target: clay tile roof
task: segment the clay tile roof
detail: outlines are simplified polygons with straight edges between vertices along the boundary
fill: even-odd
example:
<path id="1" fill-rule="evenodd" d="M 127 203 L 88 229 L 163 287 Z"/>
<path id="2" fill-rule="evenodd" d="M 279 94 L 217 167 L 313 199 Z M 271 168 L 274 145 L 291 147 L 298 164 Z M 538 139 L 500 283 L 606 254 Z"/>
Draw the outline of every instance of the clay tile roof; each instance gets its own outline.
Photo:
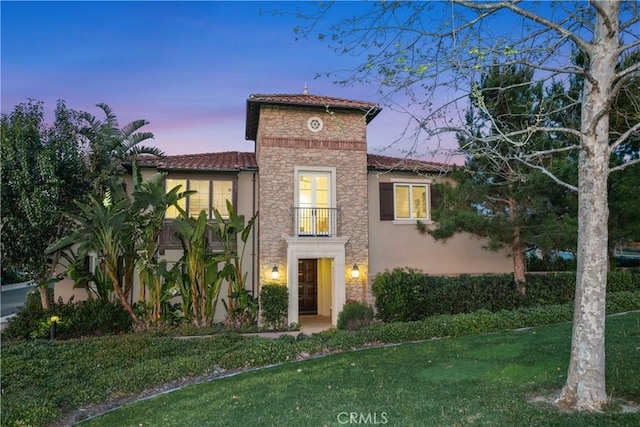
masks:
<path id="1" fill-rule="evenodd" d="M 368 110 L 377 108 L 376 104 L 370 102 L 344 99 L 340 98 L 307 94 L 252 94 L 249 98 L 250 101 L 265 103 L 288 104 L 317 107 L 327 107 L 357 109 L 361 109 Z"/>
<path id="2" fill-rule="evenodd" d="M 246 139 L 255 141 L 257 130 L 260 107 L 261 104 L 282 105 L 327 109 L 328 108 L 336 110 L 357 110 L 366 113 L 366 122 L 369 123 L 382 109 L 375 103 L 325 96 L 306 94 L 251 94 L 247 100 L 246 129 Z"/>
<path id="3" fill-rule="evenodd" d="M 177 170 L 212 171 L 226 171 L 257 170 L 257 165 L 254 152 L 243 152 L 232 151 L 225 152 L 194 154 L 190 154 L 167 156 L 161 158 L 152 156 L 138 156 L 138 164 L 142 167 L 156 167 L 160 170 Z"/>
<path id="4" fill-rule="evenodd" d="M 400 158 L 371 154 L 367 154 L 368 169 L 380 171 L 404 171 L 411 172 L 434 173 L 445 173 L 451 171 L 451 165 L 441 163 L 405 158 Z"/>
<path id="5" fill-rule="evenodd" d="M 142 155 L 136 156 L 140 167 L 156 168 L 160 170 L 222 171 L 258 170 L 254 152 L 232 152 L 224 152 L 178 155 L 159 157 L 148 155 Z M 384 171 L 398 171 L 432 173 L 445 173 L 451 170 L 451 165 L 441 163 L 371 154 L 367 154 L 367 166 L 369 170 Z"/>

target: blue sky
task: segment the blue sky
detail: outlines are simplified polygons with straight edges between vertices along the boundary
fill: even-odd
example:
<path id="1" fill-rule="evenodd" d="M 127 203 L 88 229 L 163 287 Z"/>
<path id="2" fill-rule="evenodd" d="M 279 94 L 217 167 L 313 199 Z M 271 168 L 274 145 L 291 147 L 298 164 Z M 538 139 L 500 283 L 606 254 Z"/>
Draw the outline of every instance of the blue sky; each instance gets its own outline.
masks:
<path id="1" fill-rule="evenodd" d="M 342 87 L 334 85 L 331 78 L 314 79 L 317 74 L 348 69 L 362 62 L 362 58 L 337 55 L 324 44 L 316 40 L 295 40 L 294 27 L 300 23 L 292 13 L 310 6 L 300 2 L 13 2 L 1 1 L 1 113 L 9 113 L 16 104 L 33 98 L 44 102 L 49 118 L 58 99 L 64 99 L 69 108 L 88 111 L 100 118 L 102 113 L 94 106 L 101 101 L 112 107 L 122 125 L 136 119 L 147 119 L 151 124 L 143 128 L 156 134 L 152 144 L 170 154 L 193 153 L 231 150 L 253 151 L 253 143 L 244 139 L 246 98 L 253 93 L 301 93 L 306 81 L 310 93 L 377 102 L 374 90 L 364 86 Z M 376 153 L 393 142 L 403 131 L 407 118 L 386 108 L 370 125 L 368 131 L 369 151 Z M 339 13 L 356 14 L 361 2 L 340 3 Z M 381 153 L 389 155 L 401 155 L 402 144 Z"/>

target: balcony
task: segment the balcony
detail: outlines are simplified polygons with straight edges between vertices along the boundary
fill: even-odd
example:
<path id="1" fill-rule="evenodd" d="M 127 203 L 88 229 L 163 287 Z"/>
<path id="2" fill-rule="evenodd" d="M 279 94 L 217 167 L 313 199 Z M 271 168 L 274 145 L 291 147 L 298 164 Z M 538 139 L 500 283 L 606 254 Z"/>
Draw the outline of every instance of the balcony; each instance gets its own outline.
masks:
<path id="1" fill-rule="evenodd" d="M 317 237 L 320 236 L 339 236 L 338 208 L 299 207 L 292 208 L 293 226 L 293 235 Z"/>
<path id="2" fill-rule="evenodd" d="M 183 249 L 183 247 L 180 238 L 176 236 L 176 231 L 173 220 L 167 219 L 165 221 L 159 237 L 159 249 L 163 250 L 170 249 L 168 250 Z M 214 220 L 209 220 L 208 223 L 209 227 L 206 228 L 206 236 L 209 249 L 214 252 L 220 252 L 223 248 L 222 243 L 212 230 L 210 226 L 216 223 Z"/>

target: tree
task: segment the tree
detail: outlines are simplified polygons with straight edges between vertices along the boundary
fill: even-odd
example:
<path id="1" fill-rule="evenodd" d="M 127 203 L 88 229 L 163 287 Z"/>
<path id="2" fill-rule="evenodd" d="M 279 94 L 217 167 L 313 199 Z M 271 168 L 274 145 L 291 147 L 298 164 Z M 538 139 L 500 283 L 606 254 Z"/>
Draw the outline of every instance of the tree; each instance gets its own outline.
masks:
<path id="1" fill-rule="evenodd" d="M 221 273 L 223 278 L 228 281 L 228 302 L 223 300 L 224 305 L 227 312 L 228 322 L 237 326 L 256 323 L 258 307 L 257 300 L 254 296 L 249 294 L 245 287 L 247 273 L 243 271 L 242 264 L 248 239 L 258 215 L 258 211 L 245 225 L 245 217 L 236 213 L 230 200 L 226 200 L 226 204 L 228 216 L 227 220 L 223 219 L 222 215 L 215 207 L 213 210 L 216 221 L 212 226 L 214 234 L 220 241 L 222 245 L 222 251 L 221 256 L 225 263 Z M 238 236 L 242 243 L 242 250 L 238 253 Z"/>
<path id="2" fill-rule="evenodd" d="M 640 205 L 630 196 L 640 184 L 640 164 L 634 164 L 610 176 L 608 184 L 609 198 L 609 257 L 612 258 L 616 247 L 640 240 Z M 640 121 L 640 111 L 637 107 L 640 103 L 640 77 L 634 77 L 624 86 L 613 100 L 611 108 L 611 128 L 610 137 L 612 141 Z M 579 128 L 581 111 L 580 95 L 584 79 L 581 75 L 571 77 L 567 88 L 560 84 L 553 85 L 554 99 L 555 105 L 551 106 L 551 111 L 558 111 L 552 121 L 562 127 Z M 612 154 L 610 167 L 622 166 L 626 161 L 640 158 L 640 135 L 632 133 Z M 563 180 L 567 182 L 570 178 L 565 175 L 577 177 L 577 156 L 570 154 L 564 158 L 565 174 Z M 640 60 L 640 51 L 636 51 L 622 59 L 622 64 L 617 65 L 618 70 Z M 576 137 L 565 135 L 563 138 L 565 145 L 580 143 Z M 585 58 L 583 54 L 579 54 L 573 59 L 577 65 L 584 66 Z"/>
<path id="3" fill-rule="evenodd" d="M 609 208 L 610 212 L 609 225 L 609 252 L 611 257 L 615 248 L 621 246 L 640 241 L 640 203 L 632 196 L 640 186 L 640 164 L 635 164 L 611 176 L 609 183 Z M 636 75 L 628 84 L 623 87 L 613 103 L 611 125 L 611 138 L 614 139 L 628 130 L 640 121 L 640 75 Z M 628 161 L 640 158 L 640 133 L 629 134 L 629 138 L 612 153 L 612 168 L 621 165 Z M 637 50 L 623 59 L 617 69 L 622 69 L 640 61 L 640 50 Z"/>
<path id="4" fill-rule="evenodd" d="M 445 201 L 434 210 L 435 228 L 429 229 L 418 224 L 418 231 L 428 233 L 436 239 L 445 239 L 462 230 L 489 239 L 487 249 L 509 248 L 514 267 L 514 278 L 520 292 L 525 293 L 526 253 L 534 247 L 548 252 L 559 243 L 558 236 L 564 236 L 562 246 L 571 245 L 575 215 L 567 215 L 565 209 L 567 200 L 562 197 L 556 197 L 548 188 L 550 183 L 547 177 L 538 172 L 533 173 L 517 161 L 496 162 L 492 157 L 473 155 L 482 150 L 486 133 L 497 131 L 491 124 L 491 120 L 498 121 L 501 128 L 513 131 L 531 126 L 539 109 L 544 107 L 542 84 L 532 85 L 533 69 L 511 64 L 503 67 L 491 67 L 481 75 L 480 82 L 474 90 L 482 93 L 485 110 L 478 109 L 478 100 L 472 96 L 466 115 L 467 132 L 476 136 L 472 139 L 459 134 L 460 151 L 467 154 L 465 166 L 453 175 L 458 184 L 454 187 L 446 185 L 440 185 Z M 520 148 L 499 139 L 491 142 L 491 149 L 499 152 L 502 157 L 513 157 Z"/>
<path id="5" fill-rule="evenodd" d="M 192 192 L 180 192 L 180 186 L 165 192 L 164 180 L 167 173 L 156 173 L 144 182 L 135 159 L 132 165 L 133 185 L 132 193 L 128 194 L 118 180 L 112 181 L 103 198 L 95 194 L 90 194 L 87 202 L 76 201 L 78 214 L 66 214 L 75 221 L 77 227 L 69 234 L 61 238 L 48 249 L 50 253 L 67 248 L 74 249 L 76 262 L 68 266 L 68 274 L 73 273 L 84 278 L 89 272 L 83 271 L 84 259 L 90 254 L 94 254 L 99 261 L 93 279 L 103 276 L 109 283 L 109 290 L 113 292 L 133 321 L 134 327 L 141 328 L 144 324 L 129 302 L 129 297 L 132 290 L 130 273 L 137 265 L 141 284 L 148 289 L 151 302 L 149 316 L 152 323 L 160 321 L 162 310 L 162 302 L 167 300 L 166 295 L 162 295 L 163 285 L 163 276 L 167 275 L 166 262 L 157 260 L 159 238 L 167 208 L 174 205 L 179 209 L 178 202 Z"/>
<path id="6" fill-rule="evenodd" d="M 1 205 L 2 227 L 2 268 L 26 272 L 39 286 L 43 308 L 48 308 L 48 296 L 47 287 L 56 280 L 56 268 L 63 254 L 60 250 L 46 255 L 46 247 L 70 231 L 73 223 L 62 213 L 73 208 L 73 200 L 82 200 L 88 188 L 81 144 L 80 129 L 80 113 L 67 108 L 62 100 L 56 105 L 54 122 L 50 125 L 45 124 L 43 103 L 30 100 L 26 103 L 17 105 L 9 115 L 3 115 L 1 121 L 2 145 L 2 201 Z"/>
<path id="7" fill-rule="evenodd" d="M 129 220 L 132 225 L 133 239 L 141 289 L 148 289 L 149 297 L 149 315 L 151 323 L 157 324 L 167 312 L 163 313 L 166 303 L 172 297 L 171 290 L 173 286 L 170 280 L 166 280 L 168 275 L 166 260 L 158 261 L 159 237 L 164 224 L 167 208 L 173 206 L 181 212 L 182 208 L 178 204 L 180 200 L 196 191 L 190 191 L 180 192 L 180 185 L 166 191 L 164 183 L 167 173 L 156 173 L 144 182 L 137 163 L 134 159 L 132 166 L 133 190 L 129 215 Z M 141 295 L 140 301 L 145 302 L 145 296 Z"/>
<path id="8" fill-rule="evenodd" d="M 208 221 L 206 211 L 202 210 L 197 218 L 193 218 L 181 209 L 180 214 L 174 221 L 176 232 L 182 243 L 184 252 L 180 265 L 184 272 L 178 279 L 183 301 L 183 312 L 192 322 L 197 327 L 209 326 L 213 323 L 220 291 L 224 277 L 218 269 L 218 264 L 224 261 L 223 256 L 219 254 L 214 254 L 210 252 L 207 236 Z"/>
<path id="9" fill-rule="evenodd" d="M 123 165 L 130 165 L 138 154 L 148 154 L 158 156 L 164 156 L 163 152 L 155 147 L 145 146 L 140 144 L 154 137 L 151 132 L 139 132 L 142 127 L 150 123 L 146 120 L 140 119 L 129 123 L 122 128 L 119 128 L 118 120 L 111 107 L 103 103 L 96 104 L 105 115 L 104 121 L 100 121 L 94 116 L 88 113 L 83 114 L 85 125 L 84 131 L 89 141 L 90 149 L 88 159 L 93 189 L 96 194 L 103 194 L 104 190 L 109 187 L 111 181 L 121 176 L 124 172 Z"/>
<path id="10" fill-rule="evenodd" d="M 367 52 L 367 59 L 344 82 L 358 81 L 376 84 L 385 100 L 401 94 L 415 125 L 414 138 L 426 136 L 436 140 L 445 133 L 457 132 L 472 140 L 492 141 L 503 140 L 521 149 L 515 155 L 503 156 L 486 144 L 474 155 L 487 156 L 501 163 L 517 162 L 546 175 L 555 182 L 578 194 L 578 231 L 575 311 L 571 353 L 566 383 L 556 401 L 559 405 L 580 410 L 598 410 L 606 403 L 604 339 L 608 232 L 608 178 L 610 174 L 640 163 L 639 159 L 624 158 L 621 164 L 610 166 L 611 158 L 629 138 L 640 131 L 640 122 L 631 123 L 623 133 L 611 133 L 610 113 L 615 99 L 640 72 L 640 64 L 637 60 L 627 64 L 620 60 L 640 47 L 639 21 L 638 2 L 602 1 L 562 3 L 452 0 L 448 2 L 380 2 L 357 16 L 337 24 L 329 37 L 320 33 L 321 39 L 328 39 L 340 53 Z M 501 129 L 499 122 L 492 122 L 495 131 L 483 136 L 476 136 L 466 130 L 458 112 L 465 110 L 471 84 L 479 71 L 491 66 L 498 57 L 502 66 L 510 64 L 526 65 L 536 69 L 536 80 L 568 82 L 571 77 L 582 77 L 579 95 L 566 109 L 580 107 L 580 128 L 565 127 L 551 120 L 562 111 L 539 111 L 533 124 L 524 129 Z M 562 153 L 576 156 L 578 169 L 577 186 L 554 174 L 553 160 Z M 569 143 L 543 149 L 532 142 L 538 134 L 569 137 Z M 320 17 L 326 15 L 328 4 L 313 18 L 309 27 L 296 29 L 300 33 L 315 28 Z M 576 65 L 570 57 L 576 54 L 584 55 L 584 65 Z M 479 108 L 491 113 L 483 104 L 481 92 L 476 94 Z M 516 24 L 516 31 L 499 31 Z"/>
<path id="11" fill-rule="evenodd" d="M 89 176 L 95 198 L 101 199 L 107 190 L 123 185 L 122 176 L 126 171 L 125 167 L 130 166 L 138 154 L 146 154 L 158 156 L 164 156 L 163 152 L 157 148 L 142 145 L 140 144 L 154 137 L 152 133 L 139 130 L 150 122 L 142 119 L 135 120 L 120 128 L 116 115 L 110 107 L 103 103 L 96 104 L 105 115 L 104 121 L 100 121 L 94 116 L 88 113 L 83 113 L 84 126 L 83 131 L 87 138 L 89 146 L 88 161 Z M 122 249 L 122 263 L 124 267 L 123 288 L 124 295 L 128 295 L 133 286 L 136 258 L 135 240 L 127 239 L 121 242 L 125 245 Z"/>
<path id="12" fill-rule="evenodd" d="M 79 212 L 75 214 L 66 214 L 75 221 L 76 227 L 73 232 L 57 241 L 46 250 L 50 253 L 77 245 L 73 250 L 77 255 L 77 260 L 81 260 L 90 254 L 95 254 L 98 260 L 97 268 L 104 274 L 111 284 L 112 290 L 123 307 L 132 319 L 134 328 L 139 328 L 141 323 L 128 300 L 130 290 L 123 282 L 121 260 L 126 249 L 131 246 L 134 238 L 133 226 L 130 220 L 130 209 L 131 201 L 122 187 L 117 185 L 107 190 L 105 198 L 101 199 L 94 194 L 89 195 L 87 202 L 75 201 Z"/>

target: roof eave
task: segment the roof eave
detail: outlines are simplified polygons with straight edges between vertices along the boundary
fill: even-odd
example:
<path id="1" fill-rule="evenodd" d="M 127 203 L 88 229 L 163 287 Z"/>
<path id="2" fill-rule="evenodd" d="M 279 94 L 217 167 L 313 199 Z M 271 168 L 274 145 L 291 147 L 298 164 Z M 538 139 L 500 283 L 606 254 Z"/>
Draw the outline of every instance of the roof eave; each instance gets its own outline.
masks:
<path id="1" fill-rule="evenodd" d="M 176 172 L 218 172 L 227 173 L 231 172 L 236 173 L 246 171 L 256 171 L 259 169 L 256 167 L 249 167 L 227 168 L 214 168 L 174 167 L 165 167 L 159 166 L 157 171 Z"/>
<path id="2" fill-rule="evenodd" d="M 246 140 L 256 141 L 257 135 L 257 130 L 260 105 L 274 105 L 321 109 L 328 107 L 312 103 L 295 103 L 282 101 L 264 100 L 248 98 L 247 103 L 245 137 Z M 382 110 L 382 108 L 376 105 L 369 109 L 358 107 L 335 106 L 329 105 L 329 107 L 337 111 L 361 111 L 366 113 L 366 124 L 370 123 Z"/>

